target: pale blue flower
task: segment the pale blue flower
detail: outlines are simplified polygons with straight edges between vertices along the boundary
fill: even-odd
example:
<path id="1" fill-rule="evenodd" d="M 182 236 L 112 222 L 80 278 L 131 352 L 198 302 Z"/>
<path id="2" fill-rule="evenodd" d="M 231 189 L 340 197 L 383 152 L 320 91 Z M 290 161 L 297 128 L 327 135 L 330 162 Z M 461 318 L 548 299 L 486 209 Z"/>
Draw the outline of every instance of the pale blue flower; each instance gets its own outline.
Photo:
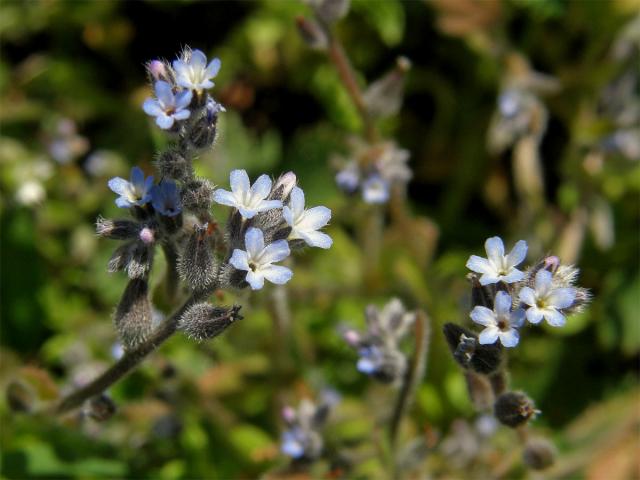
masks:
<path id="1" fill-rule="evenodd" d="M 192 93 L 189 89 L 180 91 L 174 95 L 171 85 L 164 81 L 157 81 L 154 86 L 156 99 L 148 98 L 143 104 L 143 109 L 147 114 L 156 118 L 156 124 L 162 129 L 169 129 L 173 126 L 175 121 L 179 121 L 189 118 L 191 112 L 186 108 L 190 105 L 192 98 Z"/>
<path id="2" fill-rule="evenodd" d="M 360 175 L 358 167 L 355 163 L 351 163 L 343 169 L 337 173 L 335 179 L 338 187 L 348 193 L 353 193 L 357 189 L 360 182 Z"/>
<path id="3" fill-rule="evenodd" d="M 525 318 L 525 312 L 521 308 L 511 311 L 512 300 L 510 295 L 503 291 L 499 291 L 496 295 L 494 302 L 494 311 L 482 306 L 475 306 L 470 315 L 471 319 L 476 323 L 486 327 L 479 335 L 479 343 L 484 345 L 493 344 L 499 340 L 504 347 L 515 347 L 519 341 L 519 333 L 517 329 L 523 325 Z"/>
<path id="4" fill-rule="evenodd" d="M 365 202 L 371 204 L 380 204 L 385 203 L 388 201 L 390 193 L 390 183 L 377 174 L 372 174 L 362 183 L 362 194 Z"/>
<path id="5" fill-rule="evenodd" d="M 485 248 L 488 258 L 484 258 L 474 255 L 470 257 L 465 266 L 473 271 L 482 275 L 479 281 L 481 285 L 486 285 L 499 282 L 510 283 L 518 282 L 524 278 L 524 273 L 514 267 L 518 265 L 525 259 L 527 251 L 527 245 L 525 241 L 521 240 L 517 242 L 509 254 L 505 256 L 504 245 L 502 241 L 499 237 L 491 237 L 485 241 Z"/>
<path id="6" fill-rule="evenodd" d="M 221 64 L 220 59 L 214 58 L 207 66 L 207 59 L 205 54 L 199 50 L 194 50 L 185 54 L 182 59 L 178 59 L 173 62 L 173 68 L 176 74 L 176 83 L 180 86 L 189 89 L 198 91 L 212 88 L 215 84 L 210 80 L 216 77 L 219 71 Z"/>
<path id="7" fill-rule="evenodd" d="M 133 206 L 141 206 L 151 201 L 151 191 L 153 184 L 153 177 L 150 176 L 145 179 L 144 172 L 138 167 L 133 167 L 131 171 L 130 182 L 120 177 L 113 178 L 108 181 L 108 186 L 112 191 L 120 196 L 115 201 L 116 205 L 121 208 L 129 208 Z"/>
<path id="8" fill-rule="evenodd" d="M 265 246 L 263 233 L 260 229 L 252 227 L 248 229 L 245 235 L 245 250 L 235 249 L 229 261 L 230 264 L 238 270 L 243 270 L 247 271 L 246 280 L 254 291 L 263 288 L 265 278 L 275 284 L 285 284 L 290 280 L 293 274 L 291 270 L 283 266 L 273 265 L 273 263 L 278 262 L 289 256 L 290 250 L 286 240 L 279 240 L 270 244 Z"/>
<path id="9" fill-rule="evenodd" d="M 305 201 L 304 192 L 298 187 L 294 187 L 290 195 L 289 205 L 283 207 L 283 216 L 286 222 L 292 229 L 289 235 L 289 240 L 300 239 L 304 240 L 309 246 L 327 249 L 331 247 L 332 243 L 332 239 L 327 234 L 317 231 L 321 228 L 327 225 L 331 217 L 331 210 L 326 207 L 322 206 L 315 207 L 305 210 Z"/>
<path id="10" fill-rule="evenodd" d="M 231 192 L 221 189 L 216 190 L 214 194 L 214 201 L 221 204 L 233 207 L 238 209 L 243 218 L 249 219 L 253 217 L 258 213 L 264 212 L 276 208 L 282 207 L 282 202 L 278 200 L 266 200 L 271 190 L 272 181 L 266 174 L 259 177 L 251 187 L 246 170 L 233 170 L 230 175 Z"/>
<path id="11" fill-rule="evenodd" d="M 519 297 L 520 301 L 528 306 L 526 313 L 526 318 L 530 323 L 537 324 L 544 318 L 550 326 L 561 327 L 567 322 L 561 310 L 571 306 L 575 300 L 576 296 L 576 289 L 572 288 L 554 288 L 552 283 L 553 273 L 543 269 L 536 272 L 534 288 L 528 287 L 524 287 L 520 290 Z"/>
<path id="12" fill-rule="evenodd" d="M 172 217 L 177 215 L 182 211 L 179 188 L 174 181 L 165 179 L 158 185 L 154 186 L 151 190 L 151 198 L 152 204 L 155 210 L 162 215 Z"/>

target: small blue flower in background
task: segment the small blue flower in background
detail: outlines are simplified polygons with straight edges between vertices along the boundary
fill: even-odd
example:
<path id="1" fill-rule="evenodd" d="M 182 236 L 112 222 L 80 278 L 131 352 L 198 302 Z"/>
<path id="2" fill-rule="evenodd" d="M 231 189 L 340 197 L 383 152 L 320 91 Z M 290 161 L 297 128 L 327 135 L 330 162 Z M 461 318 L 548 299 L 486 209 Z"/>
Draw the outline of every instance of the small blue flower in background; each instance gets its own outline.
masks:
<path id="1" fill-rule="evenodd" d="M 390 193 L 390 187 L 389 182 L 382 178 L 381 176 L 375 174 L 368 177 L 362 184 L 362 194 L 365 202 L 371 204 L 381 204 L 388 201 Z"/>
<path id="2" fill-rule="evenodd" d="M 151 201 L 155 210 L 162 215 L 172 217 L 178 215 L 181 211 L 180 193 L 177 184 L 170 180 L 164 180 L 158 185 L 154 186 L 151 190 Z"/>
<path id="3" fill-rule="evenodd" d="M 144 172 L 138 167 L 132 167 L 131 174 L 130 182 L 120 177 L 111 178 L 108 182 L 108 186 L 112 191 L 120 196 L 115 201 L 116 205 L 121 208 L 129 208 L 133 206 L 141 206 L 151 201 L 151 191 L 153 184 L 153 176 L 150 176 L 145 179 Z"/>
<path id="4" fill-rule="evenodd" d="M 357 166 L 355 163 L 351 163 L 343 169 L 337 173 L 335 179 L 338 187 L 348 193 L 352 193 L 356 191 L 360 182 L 360 174 Z"/>
<path id="5" fill-rule="evenodd" d="M 216 77 L 221 66 L 220 59 L 214 58 L 207 66 L 207 59 L 205 54 L 199 50 L 194 50 L 190 52 L 188 50 L 182 59 L 178 59 L 173 62 L 173 68 L 176 74 L 176 83 L 180 86 L 189 89 L 198 91 L 212 88 L 215 84 L 210 80 Z"/>
<path id="6" fill-rule="evenodd" d="M 175 121 L 183 120 L 189 118 L 191 112 L 187 108 L 191 102 L 193 93 L 189 90 L 180 91 L 174 95 L 171 85 L 164 81 L 157 81 L 154 86 L 157 99 L 149 98 L 143 103 L 143 109 L 148 115 L 156 117 L 156 124 L 162 129 L 169 129 L 173 126 Z"/>

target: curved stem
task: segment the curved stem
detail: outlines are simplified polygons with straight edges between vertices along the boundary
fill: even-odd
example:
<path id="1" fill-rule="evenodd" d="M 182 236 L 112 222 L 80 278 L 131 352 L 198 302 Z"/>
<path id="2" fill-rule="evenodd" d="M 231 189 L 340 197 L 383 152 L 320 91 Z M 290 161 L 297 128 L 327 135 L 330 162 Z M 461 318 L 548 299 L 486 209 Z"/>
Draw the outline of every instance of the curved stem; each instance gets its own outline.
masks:
<path id="1" fill-rule="evenodd" d="M 175 301 L 177 295 L 179 282 L 179 277 L 177 267 L 178 256 L 174 242 L 167 242 L 162 244 L 162 248 L 167 262 L 167 273 L 166 271 L 167 285 L 166 283 L 168 301 L 171 302 Z"/>
<path id="2" fill-rule="evenodd" d="M 395 474 L 395 454 L 398 433 L 401 420 L 412 402 L 413 396 L 425 373 L 430 334 L 430 320 L 426 313 L 422 310 L 417 310 L 415 324 L 415 349 L 411 365 L 405 375 L 394 410 L 389 430 L 389 441 L 394 463 L 393 469 Z M 393 476 L 397 479 L 397 473 Z"/>
<path id="3" fill-rule="evenodd" d="M 176 332 L 179 320 L 185 310 L 200 299 L 193 295 L 169 318 L 162 324 L 150 338 L 136 348 L 124 354 L 122 358 L 102 374 L 91 382 L 62 398 L 52 409 L 52 414 L 63 414 L 80 406 L 88 399 L 103 392 L 135 368 L 148 355 L 156 349 Z"/>

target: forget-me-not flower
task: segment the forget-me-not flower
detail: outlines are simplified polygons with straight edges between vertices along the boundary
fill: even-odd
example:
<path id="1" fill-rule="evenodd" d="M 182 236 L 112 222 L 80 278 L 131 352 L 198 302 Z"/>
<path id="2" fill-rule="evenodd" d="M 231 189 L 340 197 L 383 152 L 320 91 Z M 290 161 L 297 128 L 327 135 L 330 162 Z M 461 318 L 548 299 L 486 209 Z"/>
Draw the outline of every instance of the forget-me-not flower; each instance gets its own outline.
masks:
<path id="1" fill-rule="evenodd" d="M 499 339 L 504 347 L 515 347 L 519 341 L 519 334 L 517 329 L 521 327 L 524 322 L 525 316 L 524 310 L 519 308 L 511 312 L 512 299 L 510 295 L 503 291 L 498 291 L 494 301 L 494 311 L 482 306 L 475 306 L 470 315 L 471 319 L 476 323 L 486 327 L 479 335 L 479 343 L 484 345 L 489 344 L 493 344 Z"/>
<path id="2" fill-rule="evenodd" d="M 153 176 L 150 176 L 145 179 L 144 172 L 138 167 L 133 167 L 131 171 L 130 182 L 120 177 L 111 178 L 108 182 L 108 187 L 115 193 L 120 195 L 115 201 L 116 205 L 121 208 L 129 208 L 133 206 L 141 206 L 147 203 L 151 200 L 151 191 L 153 184 Z"/>
<path id="3" fill-rule="evenodd" d="M 180 86 L 189 89 L 198 91 L 212 88 L 215 84 L 210 80 L 218 75 L 221 64 L 220 59 L 214 58 L 207 66 L 207 59 L 205 54 L 199 50 L 194 50 L 184 55 L 184 58 L 173 61 L 173 68 L 176 74 L 176 83 Z"/>
<path id="4" fill-rule="evenodd" d="M 266 200 L 271 190 L 272 182 L 270 178 L 265 174 L 260 176 L 251 187 L 250 180 L 245 170 L 233 170 L 230 175 L 231 192 L 221 189 L 216 190 L 214 194 L 214 200 L 218 203 L 237 208 L 242 216 L 247 219 L 253 218 L 258 213 L 282 207 L 282 202 L 278 200 Z"/>
<path id="5" fill-rule="evenodd" d="M 331 210 L 323 206 L 319 206 L 304 210 L 305 202 L 304 192 L 298 187 L 294 187 L 290 195 L 289 205 L 283 207 L 283 216 L 286 222 L 292 229 L 288 238 L 291 240 L 296 239 L 301 239 L 305 241 L 307 245 L 327 249 L 331 247 L 332 243 L 332 239 L 327 234 L 317 231 L 321 228 L 327 225 L 331 217 Z"/>
<path id="6" fill-rule="evenodd" d="M 375 204 L 381 204 L 388 201 L 390 193 L 390 187 L 389 182 L 384 179 L 379 175 L 373 174 L 368 177 L 362 184 L 362 191 L 363 199 L 366 203 Z"/>
<path id="7" fill-rule="evenodd" d="M 157 81 L 154 86 L 156 99 L 148 98 L 143 104 L 143 109 L 148 115 L 156 117 L 156 124 L 162 129 L 168 130 L 173 126 L 175 121 L 183 120 L 189 118 L 191 111 L 187 108 L 190 104 L 192 99 L 192 93 L 189 89 L 180 91 L 174 95 L 171 85 L 164 81 Z"/>
<path id="8" fill-rule="evenodd" d="M 474 255 L 470 257 L 465 266 L 473 271 L 482 275 L 479 281 L 481 285 L 486 285 L 499 282 L 510 283 L 518 282 L 524 278 L 524 273 L 514 267 L 518 265 L 525 259 L 527 251 L 527 243 L 523 240 L 518 241 L 508 255 L 505 254 L 503 241 L 497 236 L 486 239 L 485 248 L 488 258 L 484 258 Z"/>
<path id="9" fill-rule="evenodd" d="M 232 266 L 239 270 L 243 270 L 247 271 L 246 280 L 253 290 L 262 289 L 265 279 L 275 284 L 285 284 L 290 280 L 293 275 L 291 269 L 281 266 L 272 264 L 278 262 L 289 256 L 290 250 L 286 240 L 279 240 L 265 246 L 263 233 L 260 229 L 252 227 L 248 229 L 245 235 L 245 250 L 235 249 L 229 261 Z"/>
<path id="10" fill-rule="evenodd" d="M 154 186 L 151 190 L 151 197 L 152 205 L 156 211 L 162 215 L 172 217 L 177 215 L 182 211 L 179 188 L 174 181 L 165 179 L 158 185 Z"/>
<path id="11" fill-rule="evenodd" d="M 544 318 L 551 326 L 560 327 L 566 323 L 566 319 L 561 310 L 570 307 L 573 303 L 576 297 L 576 289 L 572 288 L 554 288 L 552 282 L 553 274 L 547 270 L 541 269 L 536 274 L 534 288 L 528 287 L 524 287 L 520 290 L 519 297 L 520 301 L 528 306 L 526 313 L 526 317 L 529 322 L 537 324 Z"/>

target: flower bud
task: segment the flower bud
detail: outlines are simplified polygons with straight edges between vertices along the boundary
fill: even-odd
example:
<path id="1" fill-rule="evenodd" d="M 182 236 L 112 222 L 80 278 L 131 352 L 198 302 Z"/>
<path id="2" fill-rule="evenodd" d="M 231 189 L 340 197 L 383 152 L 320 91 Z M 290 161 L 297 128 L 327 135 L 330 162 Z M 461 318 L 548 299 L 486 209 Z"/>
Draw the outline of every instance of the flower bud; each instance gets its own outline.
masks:
<path id="1" fill-rule="evenodd" d="M 148 277 L 152 267 L 154 254 L 155 249 L 151 246 L 140 241 L 135 241 L 128 253 L 129 255 L 126 267 L 127 273 L 130 279 L 144 279 Z"/>
<path id="2" fill-rule="evenodd" d="M 198 150 L 203 150 L 213 146 L 217 133 L 217 124 L 219 112 L 224 111 L 224 107 L 216 102 L 212 98 L 208 98 L 205 105 L 200 114 L 199 118 L 189 125 L 184 133 L 183 140 L 187 142 L 188 147 Z"/>
<path id="3" fill-rule="evenodd" d="M 189 286 L 194 291 L 207 291 L 213 288 L 217 274 L 218 265 L 213 253 L 213 245 L 208 230 L 208 223 L 201 226 L 196 226 L 194 231 L 189 238 L 179 257 L 177 266 L 180 276 Z"/>
<path id="4" fill-rule="evenodd" d="M 123 270 L 126 266 L 128 261 L 129 255 L 129 251 L 133 246 L 135 242 L 130 242 L 125 244 L 118 247 L 113 253 L 108 263 L 107 269 L 109 273 L 112 273 Z"/>
<path id="5" fill-rule="evenodd" d="M 181 201 L 183 209 L 196 213 L 196 214 L 209 212 L 213 199 L 214 187 L 207 179 L 196 178 L 185 183 L 181 192 L 182 197 Z"/>
<path id="6" fill-rule="evenodd" d="M 153 330 L 152 321 L 151 306 L 148 297 L 148 284 L 146 280 L 140 279 L 133 279 L 129 281 L 114 315 L 114 323 L 119 336 L 120 341 L 126 351 L 133 349 L 142 343 L 149 337 Z"/>
<path id="7" fill-rule="evenodd" d="M 147 72 L 149 76 L 149 81 L 153 84 L 158 81 L 164 81 L 173 85 L 174 81 L 173 76 L 173 72 L 170 66 L 167 62 L 159 60 L 150 60 L 146 65 Z"/>
<path id="8" fill-rule="evenodd" d="M 156 240 L 155 235 L 155 231 L 149 227 L 145 226 L 140 231 L 138 236 L 141 241 L 146 245 L 152 245 L 155 241 Z"/>
<path id="9" fill-rule="evenodd" d="M 113 400 L 106 394 L 103 393 L 88 400 L 87 410 L 86 412 L 88 416 L 97 421 L 101 422 L 110 419 L 116 412 L 117 408 Z"/>
<path id="10" fill-rule="evenodd" d="M 536 470 L 541 470 L 551 466 L 554 462 L 557 455 L 557 452 L 553 444 L 549 441 L 543 438 L 532 438 L 527 443 L 523 452 L 523 462 L 530 468 Z"/>
<path id="11" fill-rule="evenodd" d="M 160 153 L 154 163 L 159 172 L 161 177 L 167 177 L 179 181 L 185 181 L 192 177 L 193 173 L 193 169 L 191 161 L 188 157 L 186 157 L 180 149 L 173 147 L 175 148 L 170 148 Z"/>
<path id="12" fill-rule="evenodd" d="M 114 220 L 106 219 L 101 216 L 99 216 L 96 222 L 96 232 L 98 236 L 111 239 L 124 240 L 135 238 L 137 236 L 141 226 L 136 222 L 129 220 Z"/>
<path id="13" fill-rule="evenodd" d="M 411 62 L 405 57 L 399 57 L 394 68 L 379 79 L 371 84 L 367 90 L 363 93 L 363 100 L 370 115 L 379 118 L 395 115 L 400 110 L 404 94 L 406 74 L 411 69 Z"/>
<path id="14" fill-rule="evenodd" d="M 477 335 L 469 330 L 452 323 L 446 323 L 443 328 L 444 334 L 450 349 L 457 363 L 463 368 L 468 368 L 478 373 L 485 375 L 489 375 L 498 370 L 502 362 L 502 348 L 499 343 L 488 345 L 482 345 L 477 340 Z"/>
<path id="15" fill-rule="evenodd" d="M 324 22 L 330 24 L 334 23 L 344 17 L 350 9 L 350 0 L 319 0 L 313 3 L 315 14 Z"/>
<path id="16" fill-rule="evenodd" d="M 214 306 L 208 303 L 200 303 L 192 306 L 184 313 L 179 322 L 179 327 L 189 338 L 199 341 L 211 339 L 219 335 L 230 326 L 234 322 L 243 318 L 239 313 L 241 306 L 237 305 L 230 307 L 222 307 Z"/>
<path id="17" fill-rule="evenodd" d="M 296 24 L 301 37 L 305 44 L 312 49 L 322 51 L 327 49 L 329 42 L 327 34 L 323 27 L 315 20 L 306 18 L 302 16 L 298 16 L 296 19 Z"/>
<path id="18" fill-rule="evenodd" d="M 503 424 L 510 427 L 515 428 L 526 423 L 536 415 L 539 411 L 535 409 L 533 401 L 525 394 L 521 392 L 507 392 L 500 395 L 497 399 L 494 405 L 494 416 Z"/>
<path id="19" fill-rule="evenodd" d="M 271 191 L 268 197 L 269 200 L 279 200 L 285 203 L 288 199 L 291 192 L 297 183 L 297 178 L 294 172 L 289 171 L 289 172 L 282 174 L 278 179 L 273 186 Z"/>
<path id="20" fill-rule="evenodd" d="M 32 411 L 36 398 L 35 394 L 31 388 L 25 383 L 19 380 L 15 380 L 10 382 L 8 386 L 7 385 L 6 396 L 7 404 L 13 412 L 28 412 Z"/>

